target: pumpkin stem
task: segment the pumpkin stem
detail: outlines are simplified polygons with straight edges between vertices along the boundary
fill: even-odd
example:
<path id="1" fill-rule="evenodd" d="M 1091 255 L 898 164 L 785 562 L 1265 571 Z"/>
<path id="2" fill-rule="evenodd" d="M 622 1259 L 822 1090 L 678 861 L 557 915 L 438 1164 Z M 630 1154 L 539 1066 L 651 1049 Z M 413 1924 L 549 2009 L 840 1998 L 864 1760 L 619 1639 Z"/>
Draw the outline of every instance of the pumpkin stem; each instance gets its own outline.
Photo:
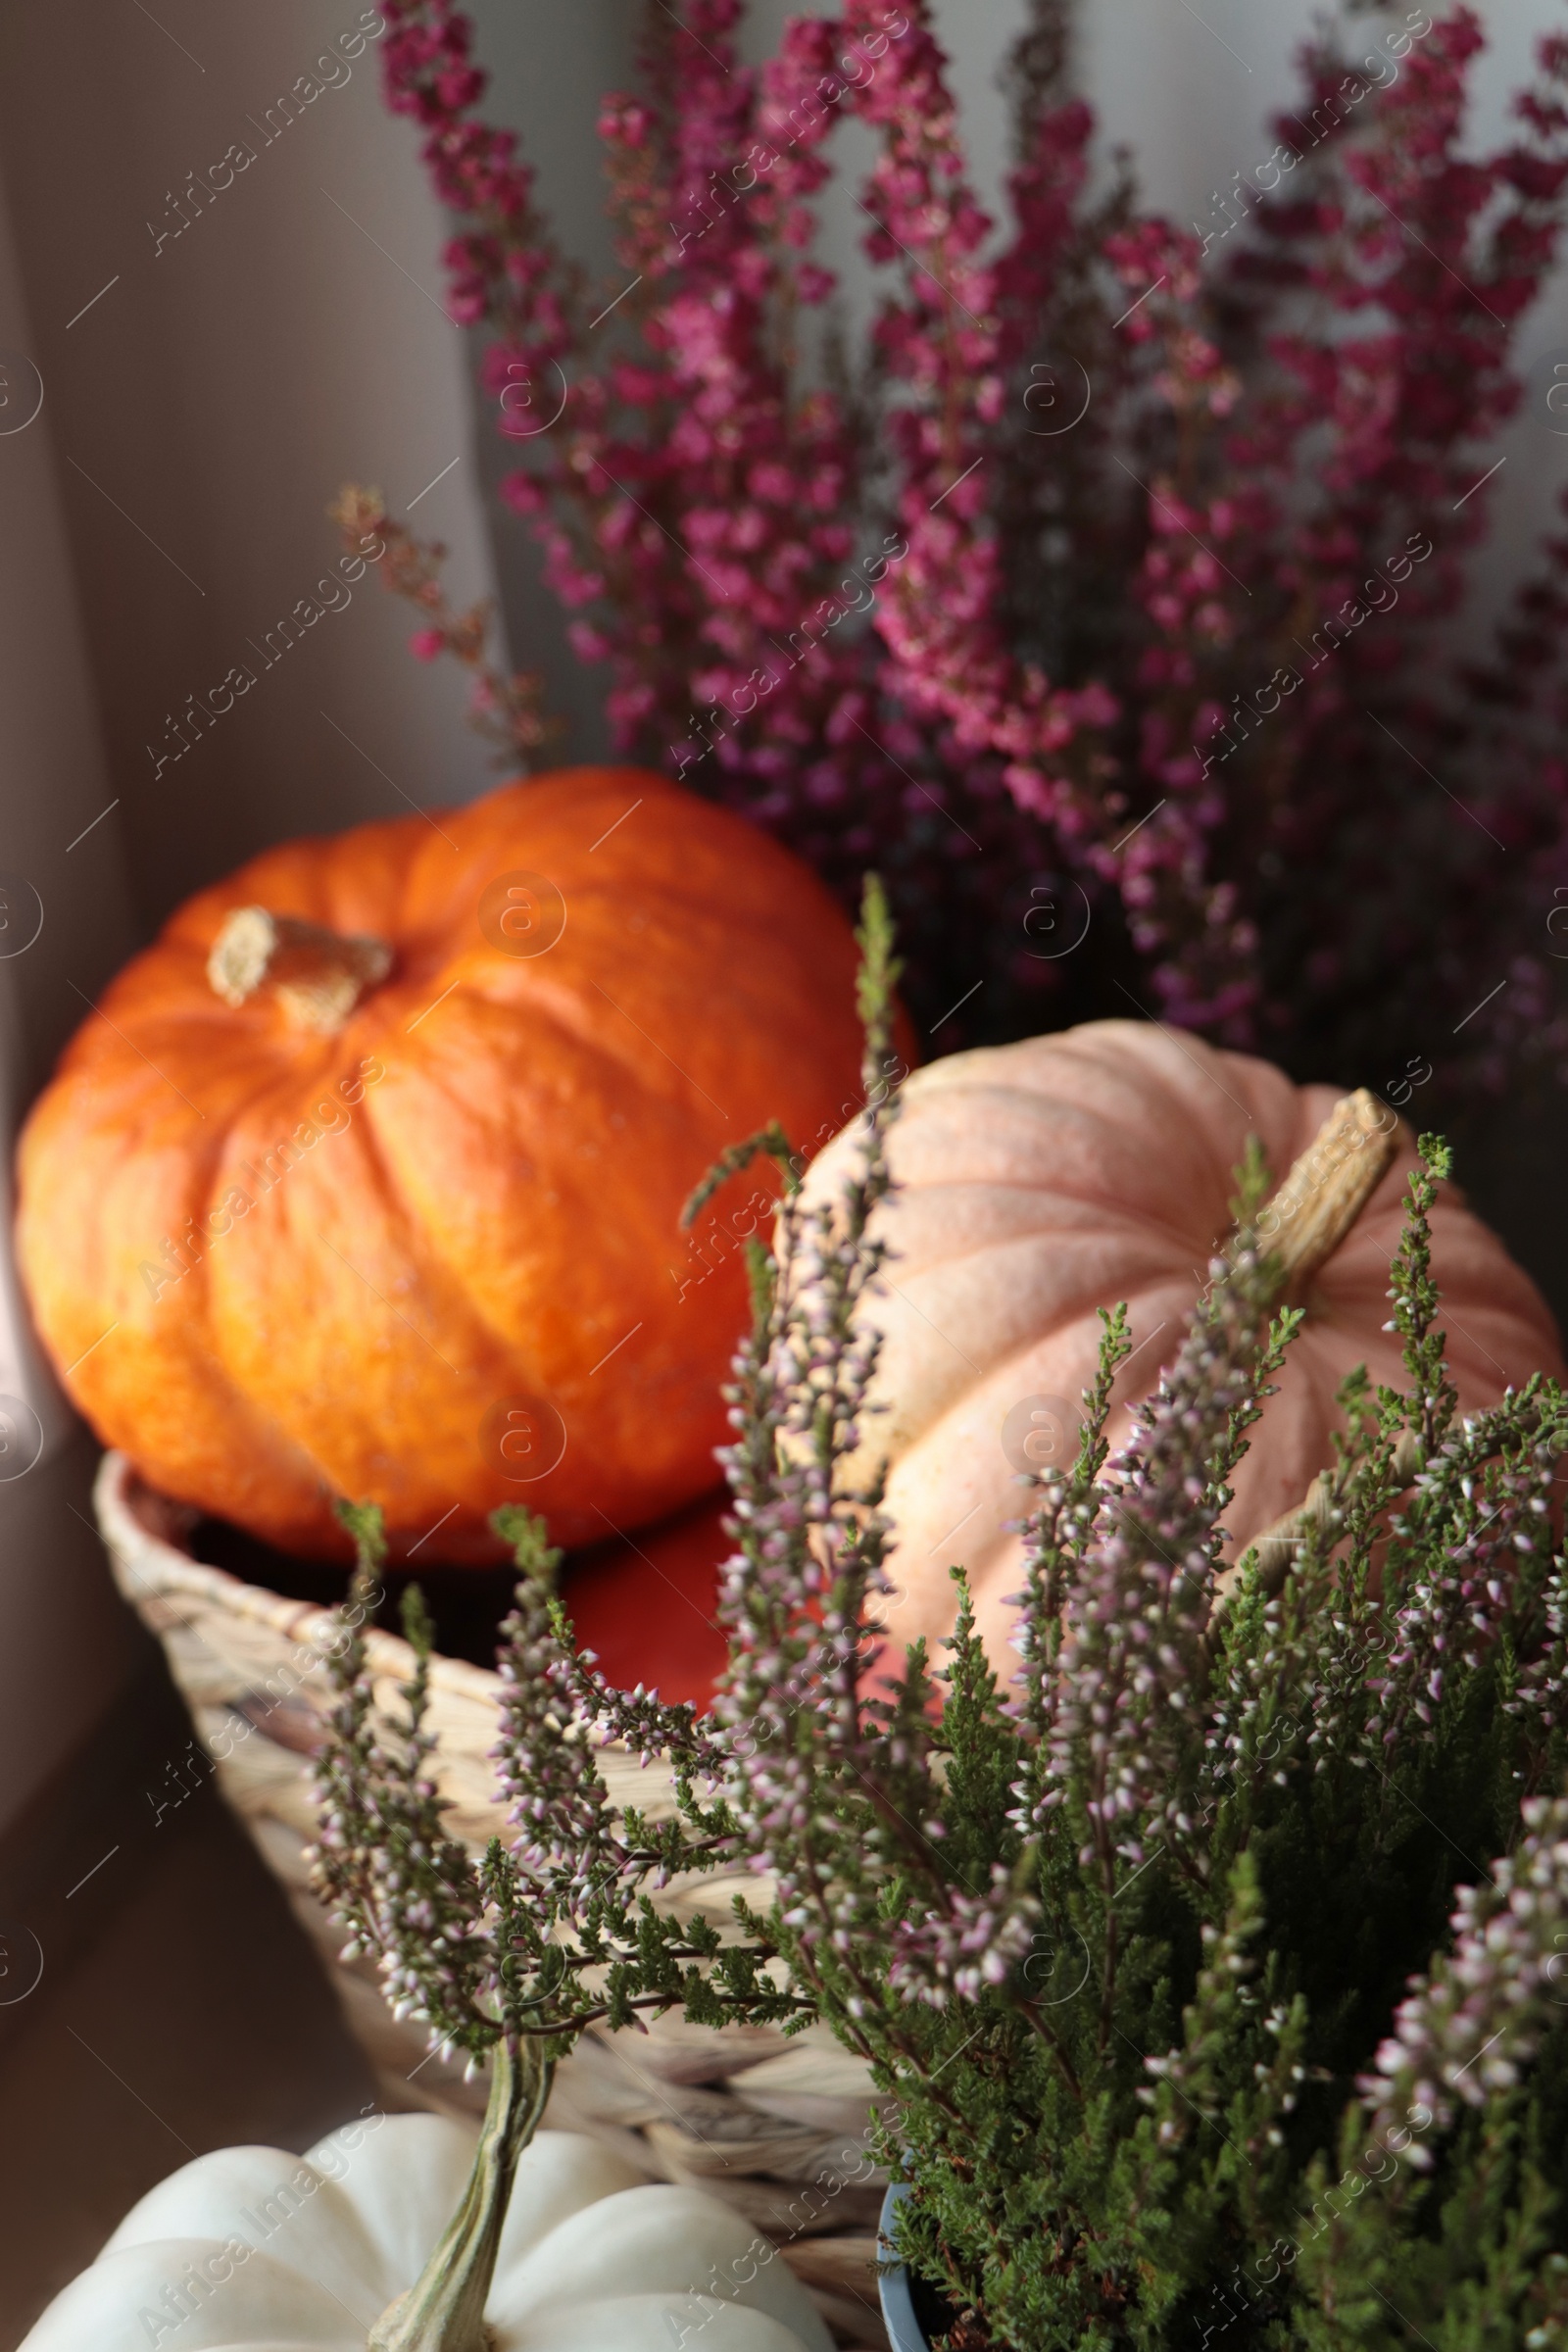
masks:
<path id="1" fill-rule="evenodd" d="M 295 1025 L 326 1036 L 341 1031 L 365 993 L 386 977 L 394 961 L 390 947 L 374 937 L 342 935 L 311 921 L 252 906 L 229 912 L 210 953 L 206 973 L 214 992 L 230 1005 L 238 1006 L 269 985 Z"/>
<path id="2" fill-rule="evenodd" d="M 518 2159 L 534 2132 L 548 2098 L 553 2068 L 533 2042 L 519 2049 L 511 2035 L 503 2035 L 494 2048 L 488 2105 L 470 2177 L 459 2206 L 416 2284 L 394 2300 L 371 2328 L 368 2352 L 490 2352 L 483 2317 Z"/>
<path id="3" fill-rule="evenodd" d="M 1399 1123 L 1395 1113 L 1364 1087 L 1336 1104 L 1309 1147 L 1295 1162 L 1285 1181 L 1257 1217 L 1256 1231 L 1282 1267 L 1281 1304 L 1302 1305 L 1317 1272 L 1345 1239 L 1384 1176 L 1396 1152 Z"/>

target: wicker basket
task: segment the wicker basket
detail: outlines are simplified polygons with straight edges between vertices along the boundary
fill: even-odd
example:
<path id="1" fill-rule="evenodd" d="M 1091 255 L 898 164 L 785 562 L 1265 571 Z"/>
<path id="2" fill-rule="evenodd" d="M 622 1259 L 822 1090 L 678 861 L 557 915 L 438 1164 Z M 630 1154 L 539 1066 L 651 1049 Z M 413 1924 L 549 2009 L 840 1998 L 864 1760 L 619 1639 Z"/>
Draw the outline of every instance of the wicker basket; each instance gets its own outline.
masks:
<path id="1" fill-rule="evenodd" d="M 719 2197 L 770 2237 L 810 2291 L 840 2343 L 878 2348 L 887 2343 L 878 2313 L 876 2222 L 884 2189 L 860 2154 L 873 2095 L 865 2068 L 819 2028 L 787 2040 L 771 2028 L 706 2030 L 666 2017 L 643 2034 L 588 2033 L 559 2071 L 546 2123 L 608 2139 L 654 2179 L 697 2184 Z M 369 1963 L 341 1960 L 342 1936 L 309 1889 L 303 1856 L 315 1827 L 309 1777 L 331 1693 L 318 1655 L 332 1632 L 328 1611 L 285 1598 L 194 1560 L 180 1544 L 191 1517 L 145 1485 L 122 1454 L 106 1455 L 95 1488 L 99 1522 L 120 1590 L 161 1642 L 221 1791 L 278 1880 L 322 1960 L 389 2109 L 482 2114 L 484 2083 L 464 2082 L 461 2067 L 426 2053 L 421 2030 L 392 2019 Z M 506 1824 L 492 1787 L 500 1678 L 473 1665 L 437 1655 L 430 1670 L 430 1724 L 437 1734 L 450 1829 L 477 1854 Z M 611 1797 L 631 1800 L 656 1818 L 674 1809 L 669 1785 L 612 1743 L 599 1756 Z M 412 1671 L 413 1653 L 399 1638 L 371 1629 L 366 1646 L 380 1704 Z M 714 1918 L 727 1911 L 730 1885 L 712 1877 L 702 1882 L 702 1905 Z M 657 1900 L 675 1909 L 691 1891 L 676 1880 Z"/>

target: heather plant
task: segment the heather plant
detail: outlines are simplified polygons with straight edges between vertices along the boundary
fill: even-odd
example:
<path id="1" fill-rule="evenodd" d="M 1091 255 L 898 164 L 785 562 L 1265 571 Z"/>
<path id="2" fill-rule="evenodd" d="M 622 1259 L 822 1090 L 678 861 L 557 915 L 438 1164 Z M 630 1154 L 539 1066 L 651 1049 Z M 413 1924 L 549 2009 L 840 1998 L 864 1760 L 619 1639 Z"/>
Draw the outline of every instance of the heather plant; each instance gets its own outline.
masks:
<path id="1" fill-rule="evenodd" d="M 339 1644 L 334 1736 L 321 1760 L 317 1882 L 400 2010 L 493 2073 L 475 2183 L 390 2344 L 470 2352 L 514 2153 L 544 2106 L 552 2065 L 584 2027 L 675 2010 L 699 2024 L 826 2022 L 884 2094 L 866 2144 L 908 2189 L 895 2222 L 896 2250 L 941 2293 L 955 2350 L 1183 2352 L 1190 2346 L 1489 2352 L 1568 2344 L 1568 1599 L 1553 1479 L 1568 1446 L 1568 1396 L 1545 1377 L 1464 1418 L 1446 1369 L 1428 1229 L 1447 1152 L 1423 1138 L 1389 1293 L 1409 1381 L 1403 1393 L 1348 1382 L 1344 1433 L 1311 1509 L 1229 1565 L 1223 1544 L 1230 1480 L 1298 1322 L 1263 1235 L 1267 1179 L 1254 1153 L 1240 1177 L 1236 1227 L 1127 1446 L 1111 1458 L 1104 1431 L 1127 1326 L 1110 1314 L 1072 1469 L 1021 1484 L 1026 1554 L 1010 1681 L 987 1663 L 957 1567 L 958 1624 L 942 1659 L 887 1655 L 882 1480 L 852 1471 L 879 1346 L 859 1310 L 887 1265 L 875 1209 L 888 1193 L 890 928 L 874 889 L 862 924 L 866 1067 L 857 1164 L 837 1201 L 784 1194 L 773 1250 L 753 1250 L 756 1319 L 731 1386 L 734 1553 L 722 1575 L 729 1662 L 710 1712 L 613 1690 L 572 1643 L 543 1525 L 521 1510 L 501 1515 L 520 1575 L 500 1659 L 506 1693 L 496 1760 L 514 1834 L 476 1862 L 446 1833 L 424 1705 L 429 1628 L 413 1594 L 405 1621 L 417 1660 L 400 1722 L 377 1716 L 354 1624 Z M 615 1810 L 595 1756 L 607 1735 L 666 1771 L 673 1809 Z M 703 1910 L 704 1876 L 743 1867 L 757 1886 L 720 1918 Z M 372 1513 L 351 1510 L 367 1589 L 381 1550 Z"/>
<path id="2" fill-rule="evenodd" d="M 514 134 L 486 122 L 471 24 L 452 0 L 385 0 L 387 100 L 418 124 L 433 186 L 456 220 L 447 259 L 452 316 L 485 333 L 481 380 L 518 460 L 502 496 L 535 525 L 579 656 L 605 664 L 614 743 L 778 830 L 849 895 L 871 856 L 884 867 L 911 962 L 913 1006 L 944 1047 L 1139 1006 L 1294 1066 L 1381 1079 L 1388 1055 L 1444 1051 L 1446 1076 L 1497 1081 L 1511 1060 L 1565 1061 L 1551 925 L 1564 827 L 1568 538 L 1548 535 L 1486 659 L 1464 660 L 1452 634 L 1502 465 L 1494 440 L 1520 401 L 1513 345 L 1557 250 L 1568 169 L 1568 38 L 1548 37 L 1497 152 L 1468 151 L 1465 105 L 1484 36 L 1472 10 L 1348 6 L 1303 44 L 1294 106 L 1217 161 L 1218 190 L 1190 225 L 1142 210 L 1125 163 L 1103 168 L 1072 74 L 1070 0 L 1035 0 L 1006 69 L 1016 130 L 1003 225 L 976 199 L 927 0 L 847 0 L 841 15 L 797 17 L 763 65 L 742 60 L 742 0 L 646 0 L 635 90 L 607 96 L 599 124 L 619 274 L 595 285 L 556 243 Z M 836 126 L 855 119 L 875 142 L 869 173 L 852 195 L 882 294 L 863 350 L 850 351 L 815 239 Z"/>
<path id="3" fill-rule="evenodd" d="M 413 606 L 420 624 L 410 640 L 411 651 L 423 662 L 451 656 L 469 677 L 468 723 L 495 747 L 498 765 L 530 768 L 558 731 L 542 712 L 542 682 L 534 672 L 508 672 L 489 657 L 496 616 L 488 599 L 454 611 L 441 582 L 447 548 L 439 541 L 421 541 L 389 514 L 380 491 L 348 483 L 326 511 L 340 530 L 345 548 L 356 555 L 370 536 L 379 538 L 383 548 L 378 575 L 385 590 Z"/>

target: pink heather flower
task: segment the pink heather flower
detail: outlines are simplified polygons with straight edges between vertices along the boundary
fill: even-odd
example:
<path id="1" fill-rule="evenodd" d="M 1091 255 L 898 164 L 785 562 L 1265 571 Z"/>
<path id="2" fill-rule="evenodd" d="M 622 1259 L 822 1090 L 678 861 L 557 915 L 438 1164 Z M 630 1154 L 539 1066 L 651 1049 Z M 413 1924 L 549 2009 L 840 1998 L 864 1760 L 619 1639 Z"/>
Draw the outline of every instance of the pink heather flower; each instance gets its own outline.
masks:
<path id="1" fill-rule="evenodd" d="M 1399 1740 L 1427 1736 L 1455 1665 L 1473 1666 L 1495 1638 L 1516 1573 L 1532 1555 L 1550 1546 L 1550 1510 L 1556 1456 L 1545 1442 L 1536 1446 L 1534 1460 L 1496 1473 L 1483 1488 L 1464 1482 L 1473 1524 L 1445 1556 L 1439 1573 L 1413 1587 L 1399 1606 L 1385 1672 L 1368 1684 L 1379 1704 L 1367 1727 L 1390 1748 Z M 1490 1453 L 1489 1416 L 1481 1415 L 1451 1436 L 1416 1482 L 1418 1494 L 1442 1471 L 1468 1458 L 1483 1463 Z"/>
<path id="2" fill-rule="evenodd" d="M 1210 1298 L 1197 1312 L 1155 1396 L 1145 1402 L 1129 1445 L 1106 1466 L 1111 1502 L 1065 1595 L 1064 1631 L 1055 1679 L 1044 1701 L 1048 1721 L 1036 1824 L 1076 1785 L 1088 1788 L 1082 1860 L 1111 1873 L 1117 1856 L 1140 1864 L 1151 1836 L 1185 1832 L 1183 1759 L 1192 1754 L 1207 1681 L 1202 1646 L 1212 1604 L 1227 1490 L 1219 1467 L 1231 1422 L 1256 1402 L 1263 1377 L 1265 1313 L 1257 1287 L 1255 1255 L 1243 1254 L 1228 1281 L 1217 1259 Z M 1194 1460 L 1216 1465 L 1208 1487 L 1192 1479 Z"/>
<path id="3" fill-rule="evenodd" d="M 568 1913 L 577 1907 L 582 1884 L 618 1863 L 622 1850 L 612 1832 L 608 1796 L 591 1757 L 579 1707 L 574 1661 L 551 1629 L 544 1588 L 519 1586 L 517 1607 L 502 1628 L 500 1736 L 494 1750 L 501 1792 L 512 1800 L 511 1818 L 517 1834 L 512 1850 L 526 1880 L 546 1894 L 564 1894 Z"/>
<path id="4" fill-rule="evenodd" d="M 1012 1890 L 1009 1873 L 999 1864 L 993 1866 L 991 1886 L 981 1894 L 955 1887 L 946 1888 L 947 1905 L 916 1921 L 902 1921 L 894 1928 L 889 1982 L 902 1996 L 941 2009 L 954 2000 L 974 2000 L 984 1989 L 1002 1986 L 1032 1948 L 1039 1903 Z"/>
<path id="5" fill-rule="evenodd" d="M 1409 1995 L 1396 2011 L 1394 2032 L 1378 2050 L 1375 2071 L 1357 2084 L 1373 2113 L 1372 2137 L 1384 2139 L 1404 2123 L 1411 2106 L 1426 2108 L 1440 2127 L 1451 2122 L 1458 2102 L 1479 2109 L 1491 2093 L 1509 2089 L 1564 2000 L 1563 1974 L 1568 1946 L 1568 1799 L 1535 1797 L 1521 1807 L 1526 1833 L 1517 1851 L 1494 1862 L 1489 1882 L 1457 1889 L 1452 1919 L 1453 1952 L 1436 1963 L 1430 1977 L 1413 1979 Z M 1433 2159 L 1426 2144 L 1413 2136 L 1398 2150 L 1415 2169 L 1430 2170 Z"/>

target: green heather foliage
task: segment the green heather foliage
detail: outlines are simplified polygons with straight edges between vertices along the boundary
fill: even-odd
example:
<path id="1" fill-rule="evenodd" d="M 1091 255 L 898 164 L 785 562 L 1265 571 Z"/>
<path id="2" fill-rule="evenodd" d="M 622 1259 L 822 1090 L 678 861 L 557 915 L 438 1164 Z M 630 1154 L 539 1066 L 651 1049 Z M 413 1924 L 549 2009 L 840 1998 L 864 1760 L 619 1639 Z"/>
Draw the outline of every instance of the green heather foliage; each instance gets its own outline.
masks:
<path id="1" fill-rule="evenodd" d="M 1464 1419 L 1446 1372 L 1427 1224 L 1448 1154 L 1423 1138 L 1390 1290 L 1410 1384 L 1403 1395 L 1349 1380 L 1328 1512 L 1221 1576 L 1226 1485 L 1295 1327 L 1252 1225 L 1267 1178 L 1244 1170 L 1236 1232 L 1129 1448 L 1108 1461 L 1103 1429 L 1126 1318 L 1110 1315 L 1076 1467 L 1028 1491 L 1017 1679 L 999 1682 L 962 1614 L 943 1661 L 911 1651 L 896 1682 L 876 1636 L 888 1535 L 879 1483 L 852 1488 L 845 1473 L 876 1355 L 857 1310 L 884 1261 L 870 1213 L 887 1191 L 889 933 L 873 889 L 864 927 L 867 1083 L 858 1174 L 828 1211 L 785 1198 L 776 1250 L 754 1267 L 757 1320 L 732 1388 L 736 1555 L 724 1573 L 730 1666 L 710 1715 L 612 1691 L 572 1649 L 540 1525 L 512 1517 L 521 1581 L 502 1658 L 508 1692 L 498 1762 L 517 1835 L 477 1865 L 442 1835 L 416 1677 L 403 1731 L 375 1723 L 360 1645 L 346 1644 L 336 1740 L 323 1761 L 318 1881 L 400 2002 L 448 2045 L 562 2053 L 588 2019 L 678 2008 L 695 2021 L 824 2019 L 896 2103 L 867 2144 L 912 2190 L 897 2219 L 897 2250 L 948 2295 L 958 2344 L 1034 2352 L 1284 2348 L 1500 2352 L 1568 2344 L 1568 1815 L 1563 1705 L 1568 1589 L 1555 1544 L 1554 1469 L 1568 1450 L 1568 1397 L 1545 1378 Z M 592 1753 L 606 1731 L 674 1768 L 676 1811 L 655 1822 L 612 1810 Z M 721 1921 L 702 1915 L 702 1874 L 750 1864 L 760 1890 Z M 360 1517 L 367 1570 L 378 1538 Z"/>

